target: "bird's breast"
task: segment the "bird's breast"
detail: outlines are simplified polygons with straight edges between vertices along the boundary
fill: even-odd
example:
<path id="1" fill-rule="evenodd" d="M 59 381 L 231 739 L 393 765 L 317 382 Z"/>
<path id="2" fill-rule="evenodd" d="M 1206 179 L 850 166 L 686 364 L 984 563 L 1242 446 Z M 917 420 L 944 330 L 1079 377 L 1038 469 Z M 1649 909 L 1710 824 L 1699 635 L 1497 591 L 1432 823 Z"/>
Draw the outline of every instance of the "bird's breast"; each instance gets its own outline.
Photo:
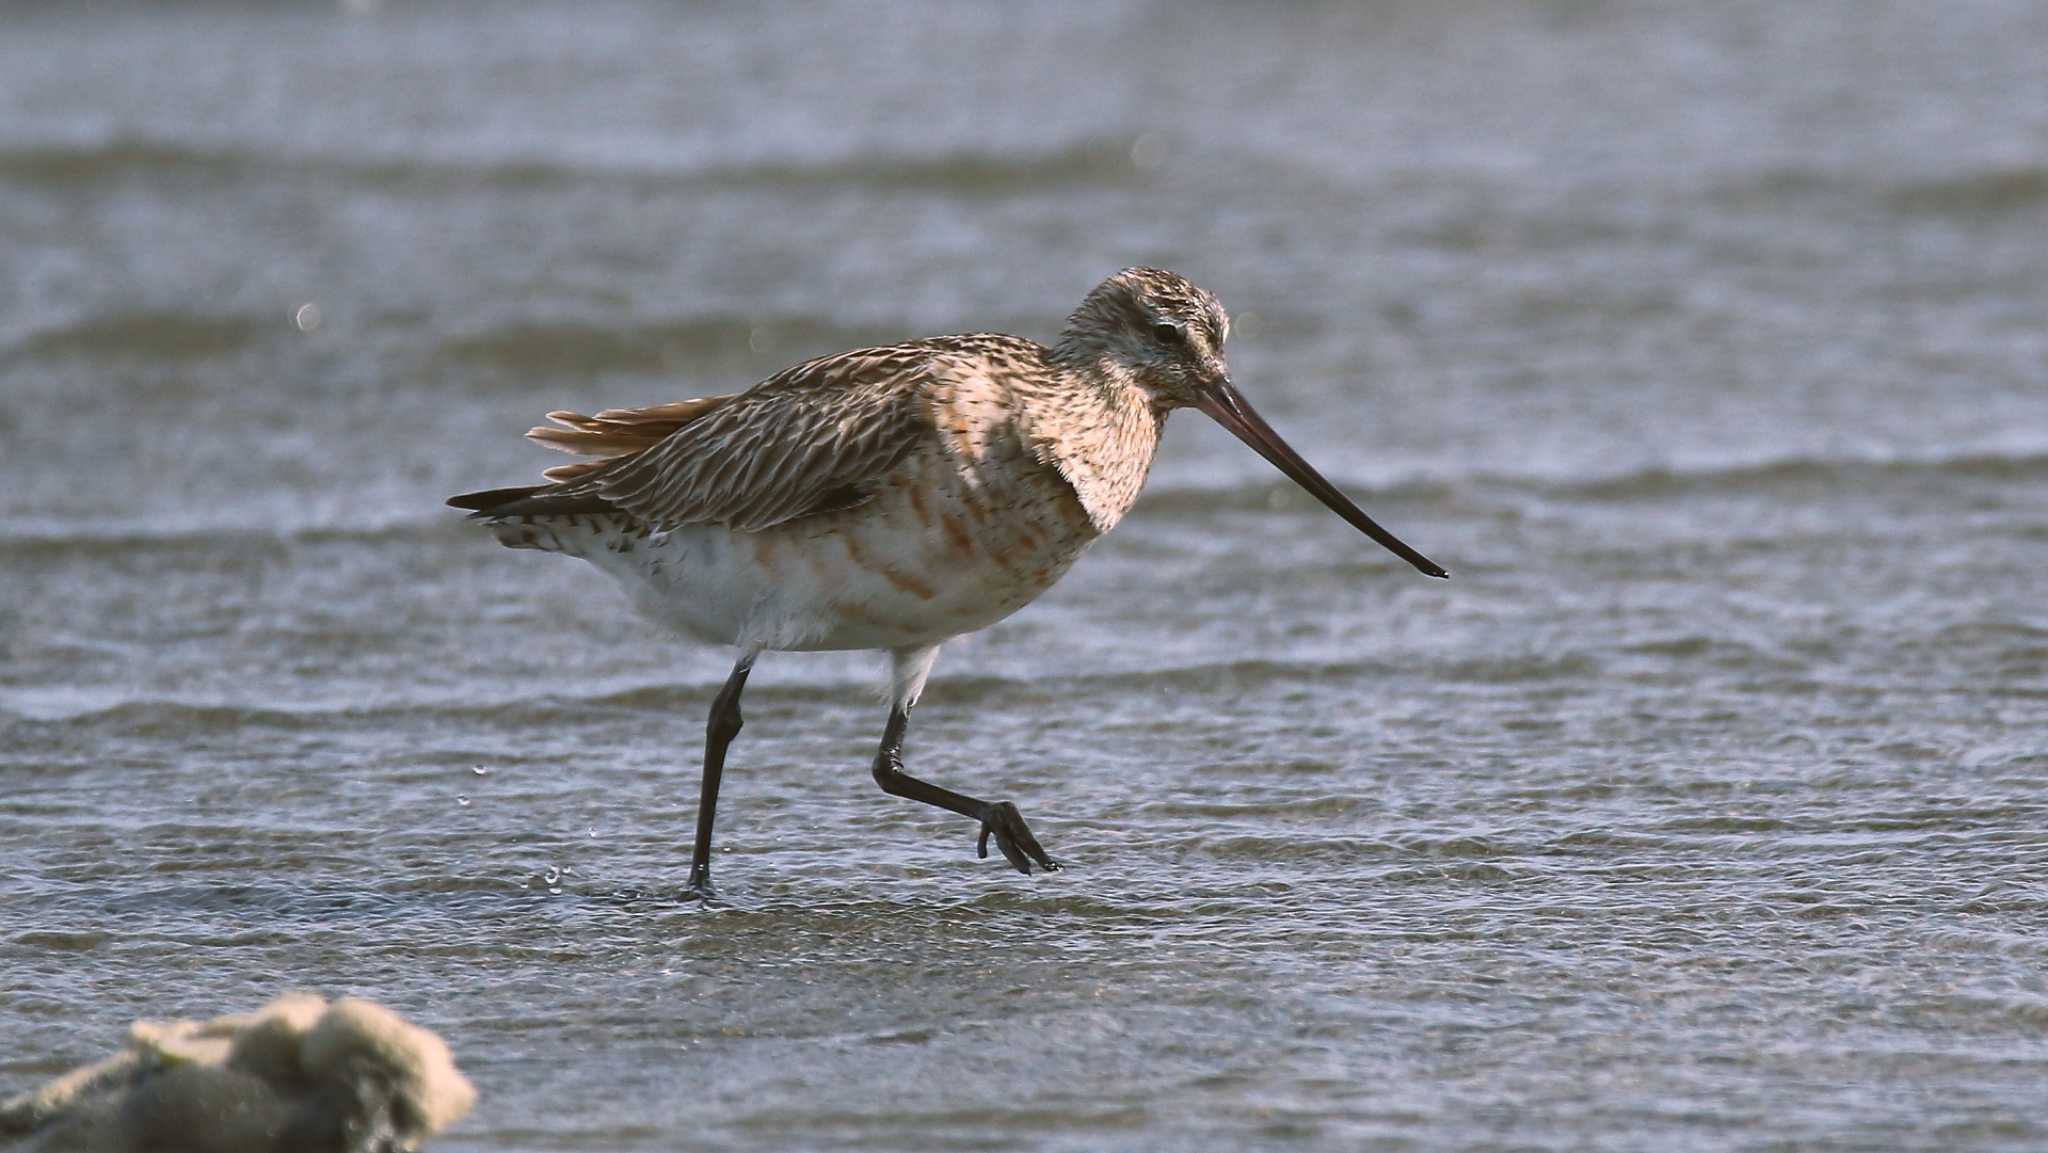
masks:
<path id="1" fill-rule="evenodd" d="M 914 453 L 887 477 L 872 500 L 852 509 L 749 536 L 748 546 L 779 617 L 815 620 L 815 638 L 786 647 L 821 648 L 896 647 L 933 642 L 990 625 L 1034 600 L 1060 578 L 1097 534 L 1085 510 L 1055 470 L 1022 456 L 996 468 L 963 469 L 945 452 Z"/>

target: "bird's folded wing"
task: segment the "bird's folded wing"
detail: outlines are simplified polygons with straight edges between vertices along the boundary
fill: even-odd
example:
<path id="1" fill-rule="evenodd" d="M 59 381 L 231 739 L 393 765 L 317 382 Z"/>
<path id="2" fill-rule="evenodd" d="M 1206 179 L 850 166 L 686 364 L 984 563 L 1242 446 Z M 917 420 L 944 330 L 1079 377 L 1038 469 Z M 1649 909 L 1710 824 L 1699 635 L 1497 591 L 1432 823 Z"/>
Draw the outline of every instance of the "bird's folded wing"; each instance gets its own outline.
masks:
<path id="1" fill-rule="evenodd" d="M 609 422 L 622 442 L 634 436 L 634 413 L 649 413 L 648 423 L 681 415 L 684 406 L 697 406 L 663 438 L 631 454 L 568 468 L 582 470 L 556 490 L 563 498 L 594 497 L 660 531 L 690 524 L 718 524 L 740 531 L 757 531 L 806 516 L 853 507 L 872 498 L 881 479 L 931 433 L 918 382 L 927 360 L 915 350 L 900 347 L 849 352 L 800 364 L 740 394 L 648 410 L 611 410 L 592 420 Z"/>
<path id="2" fill-rule="evenodd" d="M 555 425 L 536 426 L 528 431 L 527 438 L 558 451 L 610 459 L 649 449 L 676 431 L 736 398 L 730 394 L 636 408 L 617 408 L 602 410 L 595 417 L 561 409 L 546 414 Z M 543 475 L 552 481 L 568 481 L 599 471 L 604 465 L 604 459 L 558 466 L 544 470 Z"/>

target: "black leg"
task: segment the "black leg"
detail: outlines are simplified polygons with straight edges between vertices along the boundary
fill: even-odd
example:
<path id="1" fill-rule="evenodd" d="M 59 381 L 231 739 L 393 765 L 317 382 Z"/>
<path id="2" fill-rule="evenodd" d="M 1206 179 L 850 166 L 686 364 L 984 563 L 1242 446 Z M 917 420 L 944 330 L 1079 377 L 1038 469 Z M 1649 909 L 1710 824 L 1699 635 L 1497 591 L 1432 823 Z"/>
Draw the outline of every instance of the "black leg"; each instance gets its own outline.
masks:
<path id="1" fill-rule="evenodd" d="M 1046 871 L 1059 871 L 1060 865 L 1049 857 L 1029 829 L 1014 804 L 1007 802 L 988 803 L 909 776 L 902 768 L 902 743 L 908 720 L 907 708 L 893 707 L 873 768 L 874 779 L 885 792 L 943 808 L 978 821 L 981 826 L 977 849 L 978 857 L 987 858 L 989 838 L 993 835 L 1002 854 L 1019 872 L 1030 874 L 1033 862 Z"/>
<path id="2" fill-rule="evenodd" d="M 710 852 L 717 800 L 727 747 L 744 726 L 739 700 L 754 659 L 754 654 L 743 655 L 713 702 L 708 722 L 699 809 L 688 886 L 692 892 L 703 894 L 709 891 Z"/>

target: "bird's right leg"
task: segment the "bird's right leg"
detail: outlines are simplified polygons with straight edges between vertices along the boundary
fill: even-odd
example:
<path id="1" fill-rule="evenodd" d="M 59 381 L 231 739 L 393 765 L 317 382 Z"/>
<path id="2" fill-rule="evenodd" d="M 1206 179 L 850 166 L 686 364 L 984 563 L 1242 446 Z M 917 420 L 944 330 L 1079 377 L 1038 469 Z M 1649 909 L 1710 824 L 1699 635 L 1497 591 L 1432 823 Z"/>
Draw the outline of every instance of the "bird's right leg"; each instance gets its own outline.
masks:
<path id="1" fill-rule="evenodd" d="M 709 893 L 710 852 L 717 800 L 727 748 L 743 726 L 740 704 L 740 696 L 757 653 L 750 651 L 743 653 L 712 705 L 706 732 L 706 743 L 696 833 L 687 888 L 698 896 Z"/>
<path id="2" fill-rule="evenodd" d="M 1047 855 L 1012 802 L 986 802 L 910 776 L 903 770 L 902 745 L 910 708 L 914 705 L 937 654 L 938 646 L 896 651 L 892 709 L 871 772 L 884 792 L 943 808 L 980 822 L 977 855 L 986 859 L 991 836 L 1007 861 L 1021 873 L 1030 874 L 1033 862 L 1046 871 L 1059 871 L 1060 865 Z"/>

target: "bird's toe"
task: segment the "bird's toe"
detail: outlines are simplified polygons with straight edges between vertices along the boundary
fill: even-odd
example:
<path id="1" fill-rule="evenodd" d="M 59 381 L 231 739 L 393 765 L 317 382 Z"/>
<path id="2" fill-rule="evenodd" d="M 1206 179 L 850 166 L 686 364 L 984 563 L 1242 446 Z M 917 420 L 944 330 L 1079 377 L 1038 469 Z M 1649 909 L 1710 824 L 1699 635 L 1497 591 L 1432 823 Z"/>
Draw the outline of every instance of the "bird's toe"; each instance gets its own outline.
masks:
<path id="1" fill-rule="evenodd" d="M 977 845 L 978 857 L 988 857 L 988 843 L 992 835 L 999 850 L 1010 864 L 1021 873 L 1030 874 L 1034 863 L 1045 871 L 1057 871 L 1061 868 L 1046 852 L 1032 833 L 1014 803 L 1001 802 L 990 805 L 983 820 Z"/>

